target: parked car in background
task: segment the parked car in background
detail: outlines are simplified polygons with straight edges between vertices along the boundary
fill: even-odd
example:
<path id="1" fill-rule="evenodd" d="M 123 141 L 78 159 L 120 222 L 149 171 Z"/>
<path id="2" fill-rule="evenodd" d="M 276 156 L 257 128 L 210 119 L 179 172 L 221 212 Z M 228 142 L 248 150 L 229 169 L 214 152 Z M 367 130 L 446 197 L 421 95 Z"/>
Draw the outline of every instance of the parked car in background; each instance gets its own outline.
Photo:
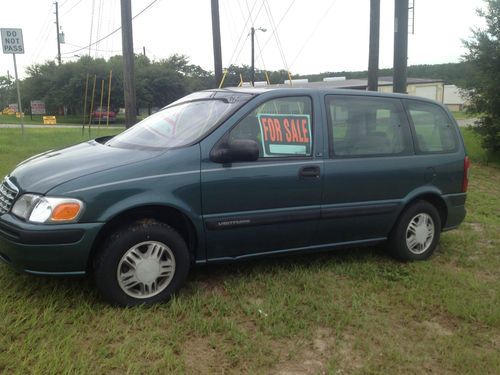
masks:
<path id="1" fill-rule="evenodd" d="M 181 288 L 192 265 L 231 261 L 289 253 L 303 253 L 384 243 L 391 255 L 405 262 L 428 259 L 436 248 L 441 232 L 455 228 L 464 220 L 469 162 L 460 132 L 455 121 L 446 108 L 434 101 L 403 95 L 344 90 L 242 88 L 202 91 L 182 98 L 119 135 L 100 138 L 58 151 L 50 151 L 19 164 L 0 185 L 0 259 L 26 273 L 52 275 L 92 275 L 97 288 L 108 302 L 125 306 L 166 301 Z"/>
<path id="2" fill-rule="evenodd" d="M 116 112 L 113 111 L 104 106 L 105 107 L 98 107 L 93 111 L 91 116 L 92 118 L 92 122 L 94 123 L 98 123 L 100 118 L 100 123 L 104 123 L 108 122 L 108 117 L 109 119 L 109 123 L 114 123 L 116 120 Z"/>

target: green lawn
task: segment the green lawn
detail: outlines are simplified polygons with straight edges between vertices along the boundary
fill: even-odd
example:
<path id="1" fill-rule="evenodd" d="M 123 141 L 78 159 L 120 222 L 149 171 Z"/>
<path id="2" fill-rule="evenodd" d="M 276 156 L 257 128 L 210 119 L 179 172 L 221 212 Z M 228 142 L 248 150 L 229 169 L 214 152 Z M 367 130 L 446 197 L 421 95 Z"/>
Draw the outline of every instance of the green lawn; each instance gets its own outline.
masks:
<path id="1" fill-rule="evenodd" d="M 60 125 L 82 125 L 83 121 L 83 115 L 68 115 L 66 116 L 56 116 L 57 124 Z M 24 119 L 24 124 L 30 125 L 34 125 L 43 124 L 43 115 L 26 115 Z M 20 119 L 12 115 L 4 115 L 0 114 L 0 124 L 20 124 Z M 117 115 L 116 122 L 114 123 L 110 123 L 110 126 L 120 126 L 124 125 L 125 121 L 124 115 Z M 144 116 L 138 116 L 138 121 L 142 120 Z M 103 121 L 100 126 L 105 126 L 107 122 Z M 89 120 L 87 115 L 85 124 L 86 122 L 87 126 Z M 92 125 L 97 127 L 97 124 Z"/>
<path id="2" fill-rule="evenodd" d="M 500 374 L 500 229 L 500 165 L 491 160 L 489 166 L 477 163 L 484 161 L 478 140 L 467 128 L 464 132 L 473 162 L 466 222 L 458 230 L 444 233 L 437 253 L 427 262 L 399 263 L 386 256 L 382 248 L 368 248 L 302 256 L 295 256 L 200 268 L 193 271 L 183 292 L 169 304 L 145 308 L 119 309 L 102 303 L 88 279 L 56 279 L 21 275 L 0 264 L 0 373 L 93 373 L 97 374 L 204 373 L 250 373 L 417 374 Z M 18 129 L 0 129 L 0 175 L 6 173 L 25 157 L 44 150 L 86 140 L 79 129 L 27 129 L 24 141 Z"/>
<path id="3" fill-rule="evenodd" d="M 477 115 L 473 115 L 468 113 L 464 111 L 451 111 L 452 114 L 455 118 L 457 120 L 467 119 L 477 117 Z"/>

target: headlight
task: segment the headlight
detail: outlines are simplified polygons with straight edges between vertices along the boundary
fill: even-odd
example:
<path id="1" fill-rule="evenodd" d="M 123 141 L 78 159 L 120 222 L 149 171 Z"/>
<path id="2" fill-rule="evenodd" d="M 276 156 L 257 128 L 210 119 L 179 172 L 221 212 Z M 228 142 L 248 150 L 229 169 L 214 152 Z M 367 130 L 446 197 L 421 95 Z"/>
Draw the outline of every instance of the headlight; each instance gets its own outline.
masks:
<path id="1" fill-rule="evenodd" d="M 15 203 L 11 212 L 15 215 L 27 221 L 37 223 L 60 223 L 73 222 L 77 220 L 83 210 L 83 204 L 80 200 L 69 198 L 60 198 L 48 197 L 32 194 L 24 194 Z"/>

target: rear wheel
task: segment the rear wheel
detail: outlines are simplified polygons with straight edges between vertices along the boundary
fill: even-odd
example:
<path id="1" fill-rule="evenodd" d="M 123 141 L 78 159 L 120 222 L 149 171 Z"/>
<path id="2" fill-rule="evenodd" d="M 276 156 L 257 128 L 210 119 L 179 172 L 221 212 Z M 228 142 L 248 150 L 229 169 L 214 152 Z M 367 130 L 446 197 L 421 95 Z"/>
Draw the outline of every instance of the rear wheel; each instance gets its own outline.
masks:
<path id="1" fill-rule="evenodd" d="M 441 229 L 441 219 L 438 210 L 430 203 L 424 200 L 415 202 L 411 205 L 403 212 L 395 226 L 389 238 L 389 244 L 390 250 L 393 256 L 403 261 L 424 260 L 431 256 L 435 249 L 439 240 Z"/>
<path id="2" fill-rule="evenodd" d="M 188 250 L 185 242 L 175 230 L 165 224 L 151 220 L 146 220 L 131 225 L 111 235 L 105 243 L 101 251 L 97 256 L 94 263 L 94 276 L 97 288 L 103 297 L 110 303 L 125 306 L 129 306 L 167 301 L 182 287 L 188 274 L 190 262 Z"/>

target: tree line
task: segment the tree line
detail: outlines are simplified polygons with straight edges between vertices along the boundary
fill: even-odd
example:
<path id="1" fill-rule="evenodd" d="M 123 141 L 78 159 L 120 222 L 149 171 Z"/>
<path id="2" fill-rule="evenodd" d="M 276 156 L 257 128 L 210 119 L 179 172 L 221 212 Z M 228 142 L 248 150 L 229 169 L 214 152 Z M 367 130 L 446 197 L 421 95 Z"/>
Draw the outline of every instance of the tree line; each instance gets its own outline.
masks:
<path id="1" fill-rule="evenodd" d="M 26 69 L 26 76 L 21 82 L 21 92 L 24 111 L 29 114 L 29 104 L 31 100 L 42 100 L 45 104 L 47 112 L 51 114 L 58 114 L 65 108 L 68 114 L 82 114 L 87 73 L 90 77 L 88 91 L 90 100 L 94 74 L 96 78 L 96 94 L 93 105 L 99 104 L 101 79 L 106 81 L 105 93 L 107 97 L 107 85 L 110 69 L 113 73 L 111 95 L 111 107 L 116 109 L 124 106 L 123 99 L 123 68 L 122 57 L 117 55 L 106 60 L 84 56 L 75 61 L 58 65 L 52 61 L 32 65 Z M 154 61 L 142 55 L 135 55 L 135 63 L 137 94 L 137 105 L 141 108 L 162 107 L 191 92 L 215 87 L 214 74 L 197 65 L 191 64 L 188 57 L 175 54 L 166 59 Z M 444 79 L 448 83 L 460 84 L 470 68 L 469 63 L 459 63 L 455 64 L 421 65 L 408 67 L 409 76 Z M 241 80 L 250 82 L 250 67 L 246 65 L 232 65 L 227 71 L 224 81 L 224 87 L 238 86 Z M 14 81 L 5 76 L 0 76 L 0 109 L 17 101 Z M 255 76 L 256 81 L 269 81 L 274 84 L 283 82 L 289 78 L 287 70 L 267 71 L 256 69 Z M 308 75 L 293 75 L 293 78 L 307 78 L 311 81 L 319 81 L 328 76 L 345 76 L 349 78 L 366 78 L 367 71 L 355 72 L 330 72 Z M 392 75 L 392 69 L 381 69 L 380 75 Z"/>
<path id="2" fill-rule="evenodd" d="M 111 107 L 115 109 L 124 107 L 123 90 L 123 65 L 121 56 L 114 56 L 107 60 L 85 56 L 76 61 L 65 63 L 59 66 L 53 61 L 32 65 L 26 69 L 26 76 L 20 83 L 23 108 L 28 114 L 30 100 L 41 100 L 45 102 L 47 113 L 58 114 L 65 108 L 68 114 L 82 114 L 83 110 L 87 73 L 89 77 L 88 86 L 88 103 L 90 103 L 94 74 L 96 78 L 96 94 L 94 100 L 94 106 L 99 105 L 101 81 L 105 79 L 105 102 L 106 104 L 109 75 L 112 70 L 111 101 Z M 166 59 L 157 61 L 152 61 L 144 55 L 135 55 L 135 62 L 137 102 L 138 107 L 161 107 L 191 92 L 208 88 L 213 86 L 213 75 L 196 65 L 190 64 L 187 57 L 179 55 L 173 55 Z M 4 76 L 0 78 L 0 107 L 3 108 L 11 103 L 17 103 L 17 97 L 14 80 Z"/>

